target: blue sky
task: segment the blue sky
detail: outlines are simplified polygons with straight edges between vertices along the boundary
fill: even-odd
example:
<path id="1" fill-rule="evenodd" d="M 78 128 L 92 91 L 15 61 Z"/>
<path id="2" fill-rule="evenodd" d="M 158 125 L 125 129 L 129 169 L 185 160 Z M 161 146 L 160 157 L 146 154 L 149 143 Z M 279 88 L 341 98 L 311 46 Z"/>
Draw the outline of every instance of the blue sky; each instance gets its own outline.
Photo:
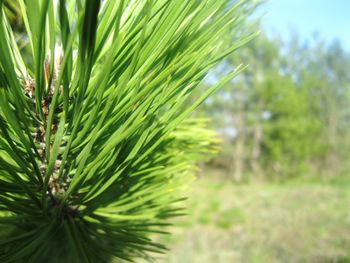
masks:
<path id="1" fill-rule="evenodd" d="M 322 39 L 330 41 L 335 38 L 339 39 L 344 47 L 350 52 L 350 0 L 271 0 L 260 9 L 261 12 L 266 13 L 262 19 L 262 26 L 271 34 L 276 34 L 280 35 L 284 38 L 287 38 L 293 30 L 299 32 L 299 35 L 305 40 L 311 40 L 314 32 L 318 32 Z"/>

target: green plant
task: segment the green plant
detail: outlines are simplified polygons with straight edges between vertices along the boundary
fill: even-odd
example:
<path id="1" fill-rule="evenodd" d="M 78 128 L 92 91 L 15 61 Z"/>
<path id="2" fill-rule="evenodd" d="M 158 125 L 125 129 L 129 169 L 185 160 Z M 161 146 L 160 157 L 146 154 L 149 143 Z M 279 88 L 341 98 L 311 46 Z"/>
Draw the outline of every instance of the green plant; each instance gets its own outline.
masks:
<path id="1" fill-rule="evenodd" d="M 192 177 L 196 162 L 212 149 L 213 133 L 205 129 L 203 120 L 189 118 L 194 109 L 222 84 L 230 80 L 239 72 L 240 68 L 229 74 L 190 105 L 186 104 L 188 96 L 194 91 L 212 67 L 254 36 L 237 36 L 241 22 L 250 12 L 253 4 L 249 1 L 210 0 L 206 1 L 158 0 L 53 1 L 19 0 L 18 4 L 25 27 L 30 53 L 26 55 L 17 43 L 6 15 L 8 2 L 1 0 L 0 5 L 0 244 L 0 262 L 110 262 L 116 258 L 130 260 L 137 257 L 149 258 L 148 252 L 163 252 L 165 247 L 149 239 L 150 233 L 163 233 L 167 218 L 183 213 L 177 202 L 181 200 L 181 192 Z M 229 32 L 233 37 L 233 45 L 228 49 L 221 49 L 221 38 Z M 29 62 L 23 63 L 23 55 Z"/>

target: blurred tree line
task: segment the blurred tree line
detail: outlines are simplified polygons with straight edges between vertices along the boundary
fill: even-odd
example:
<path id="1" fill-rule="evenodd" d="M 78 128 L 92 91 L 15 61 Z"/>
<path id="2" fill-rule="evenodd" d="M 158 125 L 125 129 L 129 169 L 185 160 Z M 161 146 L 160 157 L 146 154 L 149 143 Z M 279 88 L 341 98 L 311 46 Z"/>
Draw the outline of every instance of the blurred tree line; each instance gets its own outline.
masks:
<path id="1" fill-rule="evenodd" d="M 221 154 L 211 162 L 211 166 L 218 166 L 228 171 L 235 181 L 241 181 L 252 176 L 259 179 L 283 179 L 299 176 L 338 176 L 343 175 L 348 171 L 347 156 L 350 149 L 350 135 L 348 131 L 350 118 L 350 56 L 342 47 L 339 42 L 326 43 L 316 38 L 311 45 L 303 43 L 295 36 L 288 43 L 284 43 L 278 39 L 271 39 L 262 33 L 258 38 L 252 41 L 236 55 L 230 57 L 208 77 L 208 82 L 215 81 L 241 63 L 249 64 L 248 68 L 229 84 L 225 86 L 211 99 L 201 109 L 213 119 L 213 124 L 221 134 L 223 141 Z"/>

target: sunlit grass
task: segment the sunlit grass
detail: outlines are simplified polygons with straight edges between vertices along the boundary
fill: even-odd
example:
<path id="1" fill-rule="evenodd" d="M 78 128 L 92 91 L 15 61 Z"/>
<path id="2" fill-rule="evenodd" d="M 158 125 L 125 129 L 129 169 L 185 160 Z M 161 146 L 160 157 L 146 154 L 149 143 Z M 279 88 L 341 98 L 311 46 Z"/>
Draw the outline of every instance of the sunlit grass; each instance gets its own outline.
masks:
<path id="1" fill-rule="evenodd" d="M 255 183 L 236 185 L 215 179 L 216 174 L 211 174 L 205 179 L 199 179 L 193 185 L 193 192 L 192 197 L 188 202 L 189 220 L 179 219 L 181 227 L 173 228 L 174 236 L 169 236 L 167 241 L 171 246 L 171 253 L 161 262 L 180 263 L 205 263 L 216 262 L 220 263 L 233 262 L 255 262 L 260 263 L 273 262 L 350 262 L 350 214 L 348 208 L 350 204 L 350 190 L 340 185 L 326 183 L 300 182 L 295 182 L 283 184 L 269 183 Z"/>

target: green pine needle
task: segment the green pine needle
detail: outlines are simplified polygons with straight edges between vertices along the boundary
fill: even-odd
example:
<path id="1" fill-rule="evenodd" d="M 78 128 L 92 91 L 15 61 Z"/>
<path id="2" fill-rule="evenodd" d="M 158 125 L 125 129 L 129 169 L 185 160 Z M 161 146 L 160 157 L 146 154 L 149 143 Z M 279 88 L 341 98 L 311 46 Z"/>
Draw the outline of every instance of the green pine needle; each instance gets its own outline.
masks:
<path id="1" fill-rule="evenodd" d="M 239 34 L 243 21 L 253 7 L 252 1 L 202 0 L 144 0 L 64 1 L 29 0 L 7 1 L 1 0 L 0 5 L 0 241 L 0 262 L 110 262 L 116 259 L 132 260 L 138 257 L 149 259 L 149 252 L 163 253 L 167 249 L 149 238 L 154 233 L 163 233 L 168 218 L 181 215 L 181 198 L 196 169 L 195 163 L 216 151 L 215 133 L 205 129 L 206 120 L 190 118 L 192 112 L 212 93 L 244 69 L 240 66 L 194 102 L 189 103 L 189 98 L 198 88 L 210 69 L 253 37 Z M 24 25 L 21 40 L 12 26 L 13 13 L 17 13 Z M 223 40 L 230 33 L 233 43 L 229 49 L 224 49 Z"/>

